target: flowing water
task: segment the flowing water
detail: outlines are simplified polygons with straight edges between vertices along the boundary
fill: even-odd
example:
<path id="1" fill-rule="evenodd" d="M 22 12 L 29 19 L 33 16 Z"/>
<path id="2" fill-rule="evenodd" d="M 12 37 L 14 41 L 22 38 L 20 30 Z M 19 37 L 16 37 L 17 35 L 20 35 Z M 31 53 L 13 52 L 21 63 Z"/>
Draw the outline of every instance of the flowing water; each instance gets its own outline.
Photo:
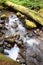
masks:
<path id="1" fill-rule="evenodd" d="M 1 12 L 0 10 L 2 16 L 2 14 L 6 14 L 8 17 L 7 21 L 6 19 L 5 22 L 5 28 L 7 28 L 7 30 L 4 30 L 5 34 L 5 37 L 8 37 L 12 35 L 16 34 L 20 35 L 20 39 L 22 39 L 24 44 L 27 43 L 27 45 L 32 47 L 34 43 L 35 44 L 38 45 L 43 42 L 43 31 L 41 35 L 40 33 L 40 36 L 38 36 L 34 33 L 32 32 L 35 30 L 28 30 L 23 26 L 22 21 L 20 21 L 18 17 L 17 18 L 16 14 L 8 11 L 3 11 Z M 4 50 L 10 54 L 7 56 L 13 59 L 16 60 L 17 56 L 18 58 L 18 53 L 20 50 L 20 49 L 15 43 L 14 47 L 9 50 L 6 49 Z M 0 19 L 0 21 L 1 21 L 1 20 Z"/>

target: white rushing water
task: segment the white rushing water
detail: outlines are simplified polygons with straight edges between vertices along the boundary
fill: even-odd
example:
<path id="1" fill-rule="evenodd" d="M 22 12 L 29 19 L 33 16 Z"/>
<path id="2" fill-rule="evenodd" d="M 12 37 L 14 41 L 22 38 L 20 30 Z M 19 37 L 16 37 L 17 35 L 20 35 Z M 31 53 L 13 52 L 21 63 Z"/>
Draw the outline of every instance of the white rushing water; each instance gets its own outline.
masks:
<path id="1" fill-rule="evenodd" d="M 14 34 L 15 33 L 20 34 L 22 38 L 23 34 L 25 34 L 26 30 L 23 26 L 21 22 L 20 24 L 20 21 L 15 14 L 14 16 L 13 16 L 9 16 L 9 22 L 5 23 L 6 27 L 8 30 L 5 35 L 5 36 L 9 36 Z M 6 50 L 5 48 L 5 51 L 9 53 L 9 56 L 7 56 L 13 59 L 16 60 L 16 59 L 18 55 L 19 49 L 16 44 L 11 50 Z M 11 27 L 15 25 L 16 22 L 18 26 L 17 29 Z M 15 31 L 18 30 L 18 32 Z"/>
<path id="2" fill-rule="evenodd" d="M 16 60 L 16 59 L 18 55 L 19 49 L 16 45 L 10 50 L 9 50 L 4 49 L 6 50 L 4 51 L 9 53 L 9 56 L 7 57 L 13 58 L 11 59 Z"/>
<path id="3" fill-rule="evenodd" d="M 6 23 L 6 28 L 7 26 L 8 30 L 6 34 L 6 36 L 7 36 L 11 35 L 15 33 L 20 34 L 22 39 L 23 39 L 24 43 L 26 42 L 29 46 L 33 46 L 33 44 L 37 44 L 38 46 L 39 42 L 37 42 L 37 40 L 33 38 L 34 39 L 31 39 L 28 37 L 29 38 L 23 37 L 25 33 L 26 35 L 26 30 L 23 26 L 19 19 L 18 19 L 16 15 L 12 16 L 14 17 L 9 16 L 9 21 L 10 22 Z M 9 56 L 7 56 L 13 59 L 16 60 L 16 59 L 18 55 L 19 50 L 20 51 L 18 47 L 17 46 L 16 44 L 11 50 L 4 50 L 9 53 Z M 18 26 L 16 29 L 11 27 L 15 25 L 16 22 Z M 18 30 L 17 32 L 15 31 Z"/>

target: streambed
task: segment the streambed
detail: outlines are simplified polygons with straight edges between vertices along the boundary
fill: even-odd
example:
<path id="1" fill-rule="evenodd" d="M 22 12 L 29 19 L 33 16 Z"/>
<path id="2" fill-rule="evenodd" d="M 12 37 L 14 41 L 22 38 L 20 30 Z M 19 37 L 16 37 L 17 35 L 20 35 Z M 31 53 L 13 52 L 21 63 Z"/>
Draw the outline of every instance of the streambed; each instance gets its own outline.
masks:
<path id="1" fill-rule="evenodd" d="M 35 43 L 35 45 L 39 46 L 40 49 L 41 51 L 43 53 L 43 27 L 41 29 L 31 29 L 30 30 L 25 28 L 21 20 L 18 18 L 15 13 L 9 11 L 4 10 L 0 11 L 0 16 L 4 14 L 6 14 L 8 18 L 6 20 L 1 20 L 1 17 L 0 17 L 0 25 L 3 22 L 2 26 L 3 25 L 2 28 L 0 28 L 0 33 L 3 33 L 3 35 L 0 37 L 0 43 L 3 44 L 3 46 L 5 50 L 3 50 L 9 53 L 8 57 L 9 57 L 13 59 L 16 60 L 18 56 L 18 54 L 20 52 L 21 49 L 19 46 L 17 46 L 16 42 L 15 44 L 12 43 L 13 45 L 12 47 L 10 47 L 10 44 L 8 45 L 8 43 L 6 41 L 4 41 L 4 36 L 6 38 L 12 36 L 16 34 L 16 35 L 19 35 L 19 39 L 16 39 L 19 44 L 19 40 L 21 43 L 23 42 L 23 45 L 26 46 L 27 49 L 28 47 L 33 47 Z M 5 48 L 4 44 L 7 44 Z M 26 52 L 28 51 L 26 50 Z M 21 42 L 21 41 L 23 41 Z M 8 46 L 7 46 L 8 45 Z M 43 55 L 43 54 L 42 54 Z"/>

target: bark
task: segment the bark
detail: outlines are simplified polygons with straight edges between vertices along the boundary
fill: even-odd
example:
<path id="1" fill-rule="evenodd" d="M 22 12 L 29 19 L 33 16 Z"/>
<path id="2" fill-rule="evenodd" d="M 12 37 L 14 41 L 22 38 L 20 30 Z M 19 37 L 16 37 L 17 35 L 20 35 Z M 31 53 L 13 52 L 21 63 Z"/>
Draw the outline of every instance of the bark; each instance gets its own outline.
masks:
<path id="1" fill-rule="evenodd" d="M 38 23 L 42 25 L 43 27 L 43 18 L 36 12 L 25 7 L 20 5 L 15 4 L 9 1 L 5 1 L 7 2 L 3 3 L 9 7 L 12 7 L 13 9 L 22 13 L 34 20 Z"/>

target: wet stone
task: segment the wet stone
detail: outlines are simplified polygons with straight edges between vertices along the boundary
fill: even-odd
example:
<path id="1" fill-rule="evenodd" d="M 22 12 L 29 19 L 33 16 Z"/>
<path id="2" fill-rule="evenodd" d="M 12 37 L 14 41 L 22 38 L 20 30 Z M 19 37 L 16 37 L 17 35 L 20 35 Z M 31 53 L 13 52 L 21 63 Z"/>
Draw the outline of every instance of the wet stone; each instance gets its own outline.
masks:
<path id="1" fill-rule="evenodd" d="M 13 26 L 11 27 L 16 29 L 18 26 L 16 22 L 12 25 Z"/>
<path id="2" fill-rule="evenodd" d="M 1 20 L 4 20 L 8 17 L 6 16 L 8 15 L 4 14 L 2 15 L 1 16 Z"/>
<path id="3" fill-rule="evenodd" d="M 42 45 L 39 45 L 39 44 L 41 44 L 41 41 L 43 45 L 43 42 L 40 40 L 40 43 L 39 43 L 38 38 L 40 36 L 40 39 L 42 37 L 43 38 L 43 35 L 42 34 L 43 34 L 43 31 L 39 29 L 35 29 L 35 30 L 28 30 L 23 26 L 22 22 L 19 19 L 17 16 L 19 16 L 20 15 L 21 16 L 21 18 L 24 18 L 24 16 L 23 15 L 21 16 L 18 12 L 17 16 L 13 13 L 13 14 L 9 14 L 10 12 L 3 12 L 7 14 L 7 16 L 4 15 L 1 16 L 1 18 L 0 18 L 1 20 L 0 20 L 0 39 L 1 41 L 0 41 L 0 49 L 2 49 L 2 50 L 0 51 L 0 53 L 3 52 L 3 48 L 10 51 L 9 52 L 14 51 L 12 52 L 13 53 L 11 56 L 13 56 L 13 54 L 15 54 L 15 49 L 17 51 L 17 54 L 20 54 L 21 53 L 23 55 L 23 57 L 21 56 L 21 59 L 18 60 L 20 61 L 22 64 L 23 65 L 23 63 L 25 62 L 25 64 L 27 64 L 27 65 L 42 65 L 40 64 L 42 60 L 43 61 L 42 58 L 43 56 L 40 56 L 43 55 L 42 51 L 43 51 L 43 46 Z M 24 59 L 24 61 L 22 60 L 24 56 L 27 57 Z M 35 44 L 38 45 L 39 47 L 35 46 L 33 44 Z M 4 54 L 6 55 L 7 54 L 8 55 L 8 53 L 5 53 L 8 52 L 6 51 Z M 15 48 L 15 43 L 18 46 Z M 19 51 L 20 53 L 18 53 L 18 51 L 17 48 L 19 48 Z M 37 41 L 36 41 L 36 35 L 38 36 L 37 38 Z M 11 53 L 9 54 L 9 57 Z M 1 37 L 3 37 L 2 39 Z M 28 42 L 27 44 L 26 42 Z M 21 62 L 21 60 L 23 61 Z M 19 58 L 20 56 L 18 57 Z M 9 16 L 7 17 L 7 16 Z M 39 49 L 39 48 L 41 48 Z M 13 59 L 15 59 L 13 58 Z M 26 61 L 27 60 L 27 62 Z M 2 18 L 2 19 L 1 18 Z M 3 20 L 4 19 L 4 20 Z M 34 31 L 34 32 L 33 32 Z M 27 34 L 28 33 L 28 34 Z M 3 36 L 4 35 L 4 36 Z M 2 42 L 3 41 L 3 42 Z M 39 44 L 38 44 L 39 43 Z M 13 49 L 13 50 L 12 49 Z M 41 50 L 41 51 L 40 50 Z M 40 51 L 40 52 L 39 51 Z M 13 53 L 14 52 L 14 53 Z M 25 55 L 26 54 L 26 55 Z M 23 63 L 22 62 L 23 62 Z"/>
<path id="4" fill-rule="evenodd" d="M 0 37 L 2 37 L 2 33 L 0 33 Z"/>
<path id="5" fill-rule="evenodd" d="M 0 47 L 4 46 L 3 45 L 3 42 L 0 42 Z"/>
<path id="6" fill-rule="evenodd" d="M 0 29 L 4 28 L 3 27 L 2 23 L 1 25 L 0 23 Z"/>
<path id="7" fill-rule="evenodd" d="M 0 24 L 4 24 L 5 22 L 5 20 L 0 20 Z"/>
<path id="8" fill-rule="evenodd" d="M 11 39 L 7 39 L 4 41 L 10 44 L 14 44 L 15 42 L 15 40 L 10 38 Z"/>
<path id="9" fill-rule="evenodd" d="M 0 47 L 0 53 L 4 53 L 4 51 L 3 47 Z"/>

